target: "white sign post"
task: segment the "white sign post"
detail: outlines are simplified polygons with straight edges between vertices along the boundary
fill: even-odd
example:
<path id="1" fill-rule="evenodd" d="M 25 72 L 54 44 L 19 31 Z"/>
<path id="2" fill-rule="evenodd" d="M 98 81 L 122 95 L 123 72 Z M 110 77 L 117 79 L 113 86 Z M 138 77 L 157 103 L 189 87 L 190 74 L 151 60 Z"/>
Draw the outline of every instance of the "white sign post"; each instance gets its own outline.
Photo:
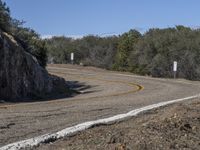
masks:
<path id="1" fill-rule="evenodd" d="M 74 57 L 74 53 L 71 53 L 71 62 L 73 65 Z"/>
<path id="2" fill-rule="evenodd" d="M 173 64 L 173 68 L 174 76 L 174 80 L 176 78 L 177 66 L 177 61 L 174 61 Z"/>

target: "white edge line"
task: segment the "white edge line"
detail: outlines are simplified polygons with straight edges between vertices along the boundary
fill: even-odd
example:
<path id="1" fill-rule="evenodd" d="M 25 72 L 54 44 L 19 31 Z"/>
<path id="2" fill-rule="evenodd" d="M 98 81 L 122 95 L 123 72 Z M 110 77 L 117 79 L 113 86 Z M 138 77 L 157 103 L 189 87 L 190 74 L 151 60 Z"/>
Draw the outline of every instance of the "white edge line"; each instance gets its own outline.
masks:
<path id="1" fill-rule="evenodd" d="M 0 150 L 18 150 L 24 148 L 29 148 L 40 145 L 41 144 L 52 139 L 55 140 L 68 136 L 72 136 L 81 131 L 83 131 L 97 125 L 105 124 L 110 124 L 115 123 L 115 122 L 124 120 L 131 117 L 136 116 L 141 113 L 152 109 L 159 108 L 159 107 L 182 101 L 191 99 L 198 98 L 200 95 L 196 95 L 179 99 L 172 100 L 170 101 L 162 102 L 155 104 L 150 105 L 136 109 L 124 114 L 119 114 L 112 117 L 97 120 L 93 121 L 86 122 L 70 127 L 64 129 L 55 133 L 51 134 L 47 134 L 33 138 L 21 141 L 6 145 L 0 148 Z"/>

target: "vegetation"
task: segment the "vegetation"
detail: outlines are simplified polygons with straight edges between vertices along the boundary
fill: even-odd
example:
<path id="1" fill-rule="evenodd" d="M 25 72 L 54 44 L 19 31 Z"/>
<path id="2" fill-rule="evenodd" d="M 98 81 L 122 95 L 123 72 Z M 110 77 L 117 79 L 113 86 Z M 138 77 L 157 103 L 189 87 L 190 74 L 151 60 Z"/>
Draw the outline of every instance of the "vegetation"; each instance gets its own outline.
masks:
<path id="1" fill-rule="evenodd" d="M 174 60 L 178 62 L 178 77 L 193 80 L 200 80 L 200 29 L 192 29 L 187 27 L 181 26 L 177 26 L 173 28 L 159 29 L 151 29 L 142 35 L 137 30 L 131 30 L 128 32 L 118 36 L 105 37 L 91 36 L 87 36 L 80 39 L 75 39 L 63 37 L 54 37 L 51 39 L 46 40 L 48 52 L 49 61 L 53 63 L 70 63 L 70 53 L 73 52 L 75 53 L 75 63 L 100 67 L 108 69 L 123 71 L 129 71 L 137 74 L 154 76 L 155 77 L 173 77 L 172 65 Z"/>
<path id="2" fill-rule="evenodd" d="M 130 61 L 130 66 L 132 71 L 138 73 L 146 74 L 158 77 L 172 77 L 172 64 L 175 59 L 178 63 L 178 77 L 185 78 L 193 80 L 199 80 L 200 78 L 200 38 L 200 29 L 195 30 L 182 26 L 178 26 L 174 28 L 160 29 L 151 29 L 146 33 L 144 35 L 142 39 L 138 41 L 135 45 L 135 50 L 131 52 L 130 57 L 131 63 Z"/>
<path id="3" fill-rule="evenodd" d="M 134 46 L 138 41 L 141 37 L 142 36 L 138 31 L 134 30 L 131 30 L 127 33 L 122 34 L 122 36 L 119 36 L 119 40 L 117 48 L 117 52 L 115 58 L 115 63 L 113 67 L 113 69 L 123 71 L 127 71 L 129 67 L 130 63 L 130 61 L 129 56 L 132 51 L 134 51 Z"/>
<path id="4" fill-rule="evenodd" d="M 96 36 L 95 36 L 89 35 L 91 36 L 82 37 L 84 38 L 75 40 L 71 38 L 61 37 L 54 37 L 51 39 L 46 40 L 47 50 L 48 48 L 48 53 L 49 63 L 69 63 L 71 62 L 70 57 L 70 53 L 73 52 L 75 56 L 75 58 L 74 62 L 78 64 L 81 63 L 85 65 L 95 66 L 104 68 L 108 69 L 112 68 L 114 61 L 113 57 L 114 58 L 116 54 L 118 39 L 119 38 L 114 36 L 112 37 L 107 37 L 103 38 Z"/>
<path id="5" fill-rule="evenodd" d="M 70 54 L 72 51 L 75 55 L 74 63 L 100 67 L 108 69 L 123 71 L 128 71 L 143 75 L 148 75 L 156 77 L 172 77 L 173 75 L 172 67 L 173 61 L 178 61 L 178 77 L 194 80 L 200 80 L 200 29 L 193 29 L 182 26 L 177 26 L 173 28 L 159 29 L 151 29 L 142 35 L 142 34 L 135 30 L 130 30 L 130 31 L 118 36 L 102 37 L 90 35 L 76 40 L 71 38 L 63 37 L 54 37 L 50 39 L 41 40 L 38 34 L 34 30 L 22 27 L 23 23 L 10 17 L 10 9 L 0 0 L 0 30 L 8 33 L 14 36 L 17 41 L 22 45 L 26 51 L 36 57 L 40 65 L 44 67 L 46 66 L 47 58 L 47 51 L 48 53 L 48 59 L 49 63 L 70 63 Z"/>
<path id="6" fill-rule="evenodd" d="M 0 0 L 0 31 L 6 32 L 10 34 L 15 37 L 15 38 L 27 52 L 31 53 L 32 55 L 36 57 L 39 63 L 42 67 L 44 67 L 46 66 L 47 58 L 47 53 L 46 55 L 47 50 L 45 44 L 45 42 L 40 39 L 38 34 L 33 30 L 28 28 L 25 28 L 22 26 L 23 24 L 24 23 L 15 19 L 11 18 L 9 9 L 6 5 L 5 2 L 3 2 Z"/>

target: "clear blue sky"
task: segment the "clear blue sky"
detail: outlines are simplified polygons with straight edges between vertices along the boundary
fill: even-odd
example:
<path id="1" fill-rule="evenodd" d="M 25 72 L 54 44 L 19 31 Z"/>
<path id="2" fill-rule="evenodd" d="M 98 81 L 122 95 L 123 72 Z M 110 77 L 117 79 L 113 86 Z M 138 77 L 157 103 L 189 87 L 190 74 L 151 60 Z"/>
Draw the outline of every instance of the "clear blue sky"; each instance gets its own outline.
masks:
<path id="1" fill-rule="evenodd" d="M 193 27 L 198 27 L 200 24 L 200 0 L 4 0 L 10 8 L 12 17 L 17 19 L 26 21 L 25 26 L 32 28 L 42 35 L 80 35 L 95 34 L 102 35 L 106 33 L 119 34 L 127 31 L 130 29 L 137 29 L 142 32 L 143 32 L 152 27 L 156 28 L 156 27 L 160 28 L 169 27 L 177 25 L 183 25 Z"/>

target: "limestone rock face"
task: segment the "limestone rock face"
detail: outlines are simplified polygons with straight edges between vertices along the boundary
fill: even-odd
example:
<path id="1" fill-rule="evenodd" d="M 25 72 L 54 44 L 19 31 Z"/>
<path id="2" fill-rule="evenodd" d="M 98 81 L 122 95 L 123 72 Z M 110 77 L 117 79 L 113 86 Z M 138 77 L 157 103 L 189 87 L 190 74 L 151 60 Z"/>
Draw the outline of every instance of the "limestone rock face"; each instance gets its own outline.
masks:
<path id="1" fill-rule="evenodd" d="M 0 32 L 0 100 L 5 100 L 16 101 L 22 99 L 26 99 L 43 98 L 50 95 L 62 92 L 67 91 L 65 80 L 61 78 L 50 75 L 48 73 L 45 69 L 41 67 L 35 57 L 25 51 L 17 42 L 13 37 L 4 32 Z"/>

